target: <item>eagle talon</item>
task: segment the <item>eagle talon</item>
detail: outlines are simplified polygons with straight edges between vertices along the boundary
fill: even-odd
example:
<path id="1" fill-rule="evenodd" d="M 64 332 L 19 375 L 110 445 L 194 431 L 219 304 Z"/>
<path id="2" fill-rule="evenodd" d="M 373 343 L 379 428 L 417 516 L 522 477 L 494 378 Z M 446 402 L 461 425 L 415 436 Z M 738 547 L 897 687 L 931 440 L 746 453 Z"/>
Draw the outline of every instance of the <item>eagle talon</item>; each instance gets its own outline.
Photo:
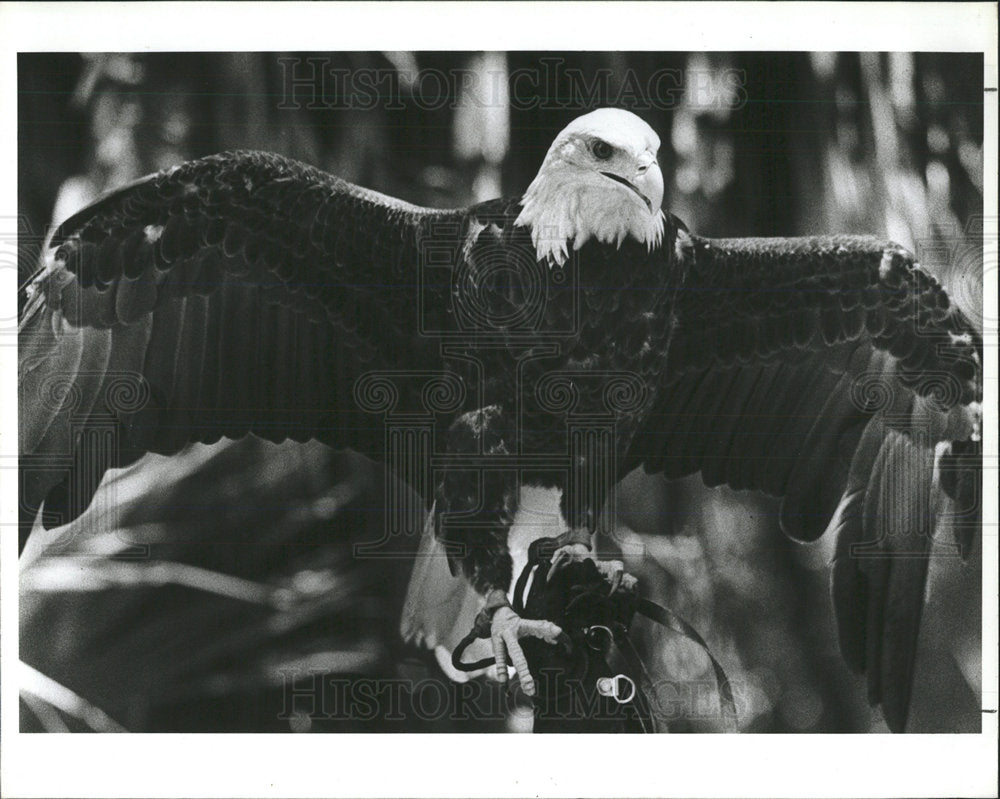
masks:
<path id="1" fill-rule="evenodd" d="M 623 562 L 619 560 L 602 561 L 595 558 L 589 547 L 580 543 L 570 543 L 558 548 L 553 554 L 551 564 L 551 573 L 555 572 L 569 563 L 582 561 L 588 559 L 593 560 L 598 570 L 611 585 L 611 594 L 620 587 L 628 591 L 634 591 L 637 585 L 637 579 L 632 575 L 625 572 Z"/>
<path id="2" fill-rule="evenodd" d="M 491 638 L 494 655 L 496 659 L 496 678 L 502 684 L 506 684 L 508 677 L 507 669 L 508 655 L 520 681 L 521 686 L 526 695 L 533 696 L 535 692 L 534 681 L 529 671 L 526 659 L 519 643 L 519 639 L 528 636 L 539 638 L 550 644 L 556 644 L 562 631 L 558 625 L 544 620 L 522 619 L 509 606 L 497 608 L 491 620 Z"/>
<path id="3" fill-rule="evenodd" d="M 634 591 L 638 583 L 637 578 L 625 571 L 623 562 L 619 560 L 601 561 L 595 561 L 595 564 L 604 577 L 612 584 L 611 594 L 620 587 L 627 591 Z"/>
<path id="4" fill-rule="evenodd" d="M 552 556 L 551 565 L 551 572 L 554 573 L 569 563 L 580 562 L 586 559 L 593 558 L 590 548 L 586 545 L 581 543 L 567 543 L 555 550 Z"/>

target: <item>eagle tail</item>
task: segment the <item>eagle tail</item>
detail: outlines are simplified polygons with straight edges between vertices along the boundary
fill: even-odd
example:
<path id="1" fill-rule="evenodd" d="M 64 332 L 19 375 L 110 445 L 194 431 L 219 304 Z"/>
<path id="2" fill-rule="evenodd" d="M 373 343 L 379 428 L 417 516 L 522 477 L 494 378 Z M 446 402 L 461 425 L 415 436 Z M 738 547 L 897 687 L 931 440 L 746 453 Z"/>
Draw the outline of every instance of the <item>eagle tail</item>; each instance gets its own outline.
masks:
<path id="1" fill-rule="evenodd" d="M 451 679 L 464 682 L 470 678 L 469 674 L 456 671 L 451 665 L 451 652 L 473 625 L 481 600 L 466 580 L 451 573 L 445 548 L 437 539 L 434 532 L 435 509 L 431 508 L 411 574 L 400 622 L 400 633 L 404 641 L 433 651 L 439 663 Z M 477 653 L 477 657 L 489 655 L 487 645 L 483 653 Z M 480 641 L 483 646 L 488 642 Z"/>

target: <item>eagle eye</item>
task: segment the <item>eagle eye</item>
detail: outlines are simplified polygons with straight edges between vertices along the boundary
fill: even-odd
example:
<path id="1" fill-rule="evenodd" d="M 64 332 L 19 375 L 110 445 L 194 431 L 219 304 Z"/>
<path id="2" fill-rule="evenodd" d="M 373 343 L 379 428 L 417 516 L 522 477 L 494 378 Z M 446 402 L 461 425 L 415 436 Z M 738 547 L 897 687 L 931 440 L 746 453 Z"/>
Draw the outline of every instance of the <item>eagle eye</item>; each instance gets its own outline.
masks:
<path id="1" fill-rule="evenodd" d="M 606 141 L 599 139 L 595 139 L 591 146 L 592 153 L 598 160 L 607 160 L 612 156 L 614 148 L 608 143 Z"/>

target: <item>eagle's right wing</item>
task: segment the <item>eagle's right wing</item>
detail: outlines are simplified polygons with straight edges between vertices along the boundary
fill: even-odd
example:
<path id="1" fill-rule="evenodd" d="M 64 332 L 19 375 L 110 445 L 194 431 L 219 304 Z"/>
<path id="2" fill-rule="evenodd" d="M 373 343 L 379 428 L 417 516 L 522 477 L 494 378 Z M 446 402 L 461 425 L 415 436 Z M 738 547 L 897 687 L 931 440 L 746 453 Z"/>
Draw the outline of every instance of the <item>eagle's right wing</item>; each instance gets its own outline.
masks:
<path id="1" fill-rule="evenodd" d="M 127 464 L 146 452 L 174 453 L 192 441 L 209 442 L 252 432 L 271 441 L 315 439 L 375 456 L 382 455 L 384 434 L 354 395 L 359 377 L 374 369 L 440 370 L 437 343 L 418 335 L 418 273 L 423 241 L 437 223 L 461 224 L 464 212 L 421 209 L 354 186 L 314 168 L 272 154 L 243 152 L 208 157 L 137 181 L 77 213 L 54 233 L 44 272 L 28 287 L 30 297 L 20 324 L 19 393 L 21 415 L 22 517 L 33 513 L 56 485 L 46 505 L 46 526 L 64 523 L 84 511 L 106 468 Z M 442 295 L 428 304 L 439 308 L 447 303 L 447 287 L 423 286 Z"/>

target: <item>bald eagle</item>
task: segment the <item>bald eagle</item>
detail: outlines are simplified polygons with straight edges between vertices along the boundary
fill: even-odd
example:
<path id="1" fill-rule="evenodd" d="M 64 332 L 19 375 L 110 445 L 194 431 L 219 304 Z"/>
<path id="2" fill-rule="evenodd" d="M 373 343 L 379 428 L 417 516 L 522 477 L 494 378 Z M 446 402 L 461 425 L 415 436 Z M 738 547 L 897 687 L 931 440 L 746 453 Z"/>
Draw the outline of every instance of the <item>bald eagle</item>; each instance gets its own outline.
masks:
<path id="1" fill-rule="evenodd" d="M 513 572 L 507 539 L 523 485 L 558 488 L 564 533 L 556 561 L 587 558 L 599 513 L 617 479 L 637 467 L 674 478 L 700 472 L 706 483 L 782 496 L 780 524 L 793 539 L 811 542 L 829 528 L 838 536 L 832 579 L 842 653 L 851 667 L 867 673 L 870 701 L 881 705 L 891 729 L 905 727 L 932 531 L 943 518 L 968 545 L 980 479 L 981 338 L 938 283 L 897 244 L 861 236 L 723 240 L 702 239 L 661 208 L 664 190 L 655 131 L 628 111 L 602 109 L 576 119 L 556 137 L 524 196 L 450 211 L 417 207 L 353 185 L 308 165 L 264 152 L 229 152 L 182 164 L 119 189 L 76 214 L 53 232 L 20 322 L 22 512 L 48 526 L 67 523 L 86 509 L 105 471 L 152 453 L 173 454 L 190 444 L 253 434 L 274 441 L 315 439 L 383 461 L 432 505 L 436 535 L 492 613 L 492 640 L 502 680 L 509 657 L 529 695 L 533 684 L 517 639 L 528 634 L 553 642 L 560 631 L 552 622 L 519 619 L 507 602 Z"/>

